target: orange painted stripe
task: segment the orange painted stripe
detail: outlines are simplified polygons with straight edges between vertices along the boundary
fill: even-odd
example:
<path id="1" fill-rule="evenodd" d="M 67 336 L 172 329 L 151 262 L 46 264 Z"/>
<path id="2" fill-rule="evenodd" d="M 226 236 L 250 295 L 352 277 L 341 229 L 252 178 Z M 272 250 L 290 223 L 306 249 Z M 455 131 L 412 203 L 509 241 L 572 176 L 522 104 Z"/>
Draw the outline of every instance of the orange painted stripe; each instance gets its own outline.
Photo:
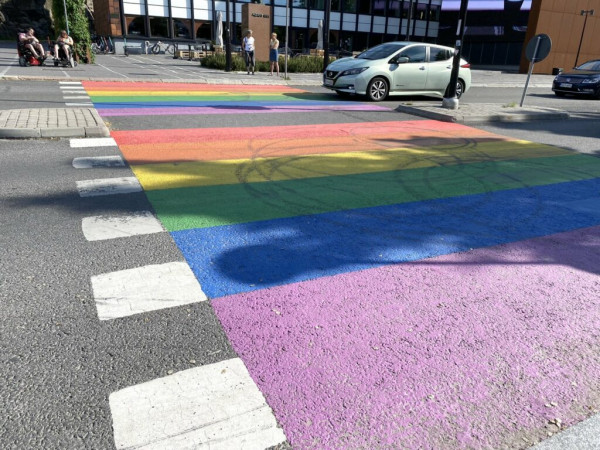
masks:
<path id="1" fill-rule="evenodd" d="M 95 91 L 128 91 L 132 92 L 148 90 L 171 91 L 215 91 L 238 92 L 270 92 L 293 93 L 302 93 L 306 90 L 277 85 L 230 85 L 208 84 L 186 83 L 167 83 L 145 82 L 125 82 L 127 81 L 105 82 L 82 81 L 82 85 L 86 90 Z"/>
<path id="2" fill-rule="evenodd" d="M 405 139 L 409 136 L 430 137 L 477 137 L 499 139 L 508 139 L 506 137 L 458 124 L 433 121 L 411 121 L 399 122 L 393 121 L 389 122 L 352 123 L 307 125 L 273 126 L 226 128 L 206 128 L 158 130 L 113 131 L 112 135 L 119 145 L 142 144 L 154 144 L 219 141 L 228 140 L 273 139 L 303 139 L 311 137 L 362 136 L 366 135 L 387 134 L 395 135 L 399 139 Z"/>

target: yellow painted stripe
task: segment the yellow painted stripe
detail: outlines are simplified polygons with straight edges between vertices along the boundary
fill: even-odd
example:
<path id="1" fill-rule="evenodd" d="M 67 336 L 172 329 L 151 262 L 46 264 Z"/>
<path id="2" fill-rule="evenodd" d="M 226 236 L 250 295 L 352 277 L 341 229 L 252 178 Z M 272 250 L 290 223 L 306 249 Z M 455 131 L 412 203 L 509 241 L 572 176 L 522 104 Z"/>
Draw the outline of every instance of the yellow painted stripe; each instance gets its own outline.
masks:
<path id="1" fill-rule="evenodd" d="M 380 151 L 365 151 L 271 158 L 241 159 L 136 165 L 131 167 L 145 190 L 154 190 L 198 186 L 221 185 L 309 178 L 380 172 L 490 161 L 516 160 L 528 158 L 571 155 L 574 153 L 555 147 L 523 141 L 491 141 L 474 143 L 464 147 L 458 147 L 450 145 L 425 148 L 397 148 Z"/>
<path id="2" fill-rule="evenodd" d="M 162 91 L 98 91 L 88 90 L 87 93 L 90 96 L 104 97 L 111 96 L 127 97 L 146 96 L 154 96 L 158 97 L 167 96 L 179 96 L 183 97 L 190 96 L 223 96 L 228 97 L 233 96 L 237 97 L 242 96 L 282 96 L 285 94 L 281 92 L 248 92 L 242 91 L 236 92 L 214 91 L 170 91 L 166 90 Z"/>

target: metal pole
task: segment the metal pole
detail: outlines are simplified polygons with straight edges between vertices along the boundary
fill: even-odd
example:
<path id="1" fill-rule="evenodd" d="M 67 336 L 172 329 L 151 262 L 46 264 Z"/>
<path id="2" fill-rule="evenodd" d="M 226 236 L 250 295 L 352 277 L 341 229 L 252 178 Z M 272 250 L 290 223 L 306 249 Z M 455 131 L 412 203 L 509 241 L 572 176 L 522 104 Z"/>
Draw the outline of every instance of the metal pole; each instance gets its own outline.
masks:
<path id="1" fill-rule="evenodd" d="M 410 42 L 411 30 L 412 11 L 413 9 L 413 0 L 410 0 L 409 5 L 407 17 L 407 31 L 405 36 L 406 36 L 405 40 Z"/>
<path id="2" fill-rule="evenodd" d="M 226 64 L 225 71 L 229 73 L 232 69 L 231 41 L 230 30 L 230 0 L 226 0 L 226 17 L 225 38 L 226 40 L 225 43 Z"/>
<path id="3" fill-rule="evenodd" d="M 286 0 L 285 27 L 285 43 L 284 66 L 284 79 L 287 80 L 288 76 L 287 69 L 288 71 L 288 58 L 290 50 L 289 41 L 288 42 L 289 34 L 289 1 L 291 0 Z"/>
<path id="4" fill-rule="evenodd" d="M 450 80 L 447 95 L 443 98 L 442 107 L 448 109 L 458 109 L 459 101 L 456 95 L 456 87 L 458 80 L 464 35 L 466 19 L 468 4 L 468 0 L 461 0 L 461 4 L 458 23 L 457 27 L 455 49 Z"/>
<path id="5" fill-rule="evenodd" d="M 538 36 L 533 54 L 533 56 L 530 62 L 530 66 L 527 77 L 526 82 L 522 96 L 520 104 L 520 107 L 524 106 L 523 105 L 527 90 L 531 75 L 533 71 L 534 64 L 535 64 L 538 52 L 539 46 L 541 40 L 541 36 Z"/>
<path id="6" fill-rule="evenodd" d="M 71 34 L 69 32 L 69 26 L 67 12 L 66 0 L 63 0 L 64 11 L 65 17 L 66 28 L 67 34 Z"/>
<path id="7" fill-rule="evenodd" d="M 323 72 L 329 64 L 329 36 L 330 22 L 331 0 L 325 0 L 324 22 L 323 25 L 323 41 L 324 51 Z"/>
<path id="8" fill-rule="evenodd" d="M 594 11 L 593 9 L 591 10 L 581 10 L 580 14 L 584 16 L 584 24 L 582 30 L 580 41 L 576 57 L 575 66 L 576 68 L 577 66 L 579 57 L 585 30 L 588 14 L 590 15 L 594 15 Z"/>

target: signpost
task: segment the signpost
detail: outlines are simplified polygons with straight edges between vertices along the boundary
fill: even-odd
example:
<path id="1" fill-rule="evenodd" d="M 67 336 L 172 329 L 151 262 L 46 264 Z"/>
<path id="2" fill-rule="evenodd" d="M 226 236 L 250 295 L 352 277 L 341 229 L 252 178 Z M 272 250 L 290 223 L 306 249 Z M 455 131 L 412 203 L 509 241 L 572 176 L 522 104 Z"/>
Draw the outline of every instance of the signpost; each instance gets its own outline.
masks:
<path id="1" fill-rule="evenodd" d="M 530 62 L 529 70 L 521 100 L 520 107 L 522 107 L 526 94 L 531 75 L 532 74 L 535 63 L 541 61 L 547 57 L 551 49 L 551 40 L 549 36 L 545 34 L 538 34 L 531 39 L 527 45 L 526 50 L 526 57 Z"/>
<path id="2" fill-rule="evenodd" d="M 450 82 L 447 92 L 442 101 L 442 108 L 456 110 L 459 106 L 459 101 L 456 94 L 456 86 L 458 82 L 458 77 L 459 73 L 462 50 L 464 39 L 466 20 L 468 5 L 468 0 L 461 0 L 461 3 L 459 15 L 459 20 L 457 25 L 455 49 L 451 73 Z"/>

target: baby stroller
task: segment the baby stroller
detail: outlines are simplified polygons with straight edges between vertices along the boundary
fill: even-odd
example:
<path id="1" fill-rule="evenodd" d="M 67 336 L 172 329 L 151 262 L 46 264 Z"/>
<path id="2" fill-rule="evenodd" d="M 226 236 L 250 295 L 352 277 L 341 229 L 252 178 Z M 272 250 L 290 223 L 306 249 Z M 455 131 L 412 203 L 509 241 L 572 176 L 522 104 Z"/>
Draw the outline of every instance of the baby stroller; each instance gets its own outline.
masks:
<path id="1" fill-rule="evenodd" d="M 63 47 L 67 44 L 59 44 L 58 55 L 54 55 L 54 42 L 50 47 L 52 50 L 52 55 L 54 58 L 54 66 L 57 67 L 60 65 L 64 67 L 70 67 L 74 68 L 78 63 L 74 60 L 73 53 L 73 48 L 69 44 L 69 58 L 66 54 Z"/>
<path id="2" fill-rule="evenodd" d="M 22 67 L 31 66 L 38 66 L 43 65 L 45 59 L 45 55 L 41 56 L 40 58 L 36 58 L 28 47 L 17 38 L 17 49 L 19 61 L 19 65 Z"/>

